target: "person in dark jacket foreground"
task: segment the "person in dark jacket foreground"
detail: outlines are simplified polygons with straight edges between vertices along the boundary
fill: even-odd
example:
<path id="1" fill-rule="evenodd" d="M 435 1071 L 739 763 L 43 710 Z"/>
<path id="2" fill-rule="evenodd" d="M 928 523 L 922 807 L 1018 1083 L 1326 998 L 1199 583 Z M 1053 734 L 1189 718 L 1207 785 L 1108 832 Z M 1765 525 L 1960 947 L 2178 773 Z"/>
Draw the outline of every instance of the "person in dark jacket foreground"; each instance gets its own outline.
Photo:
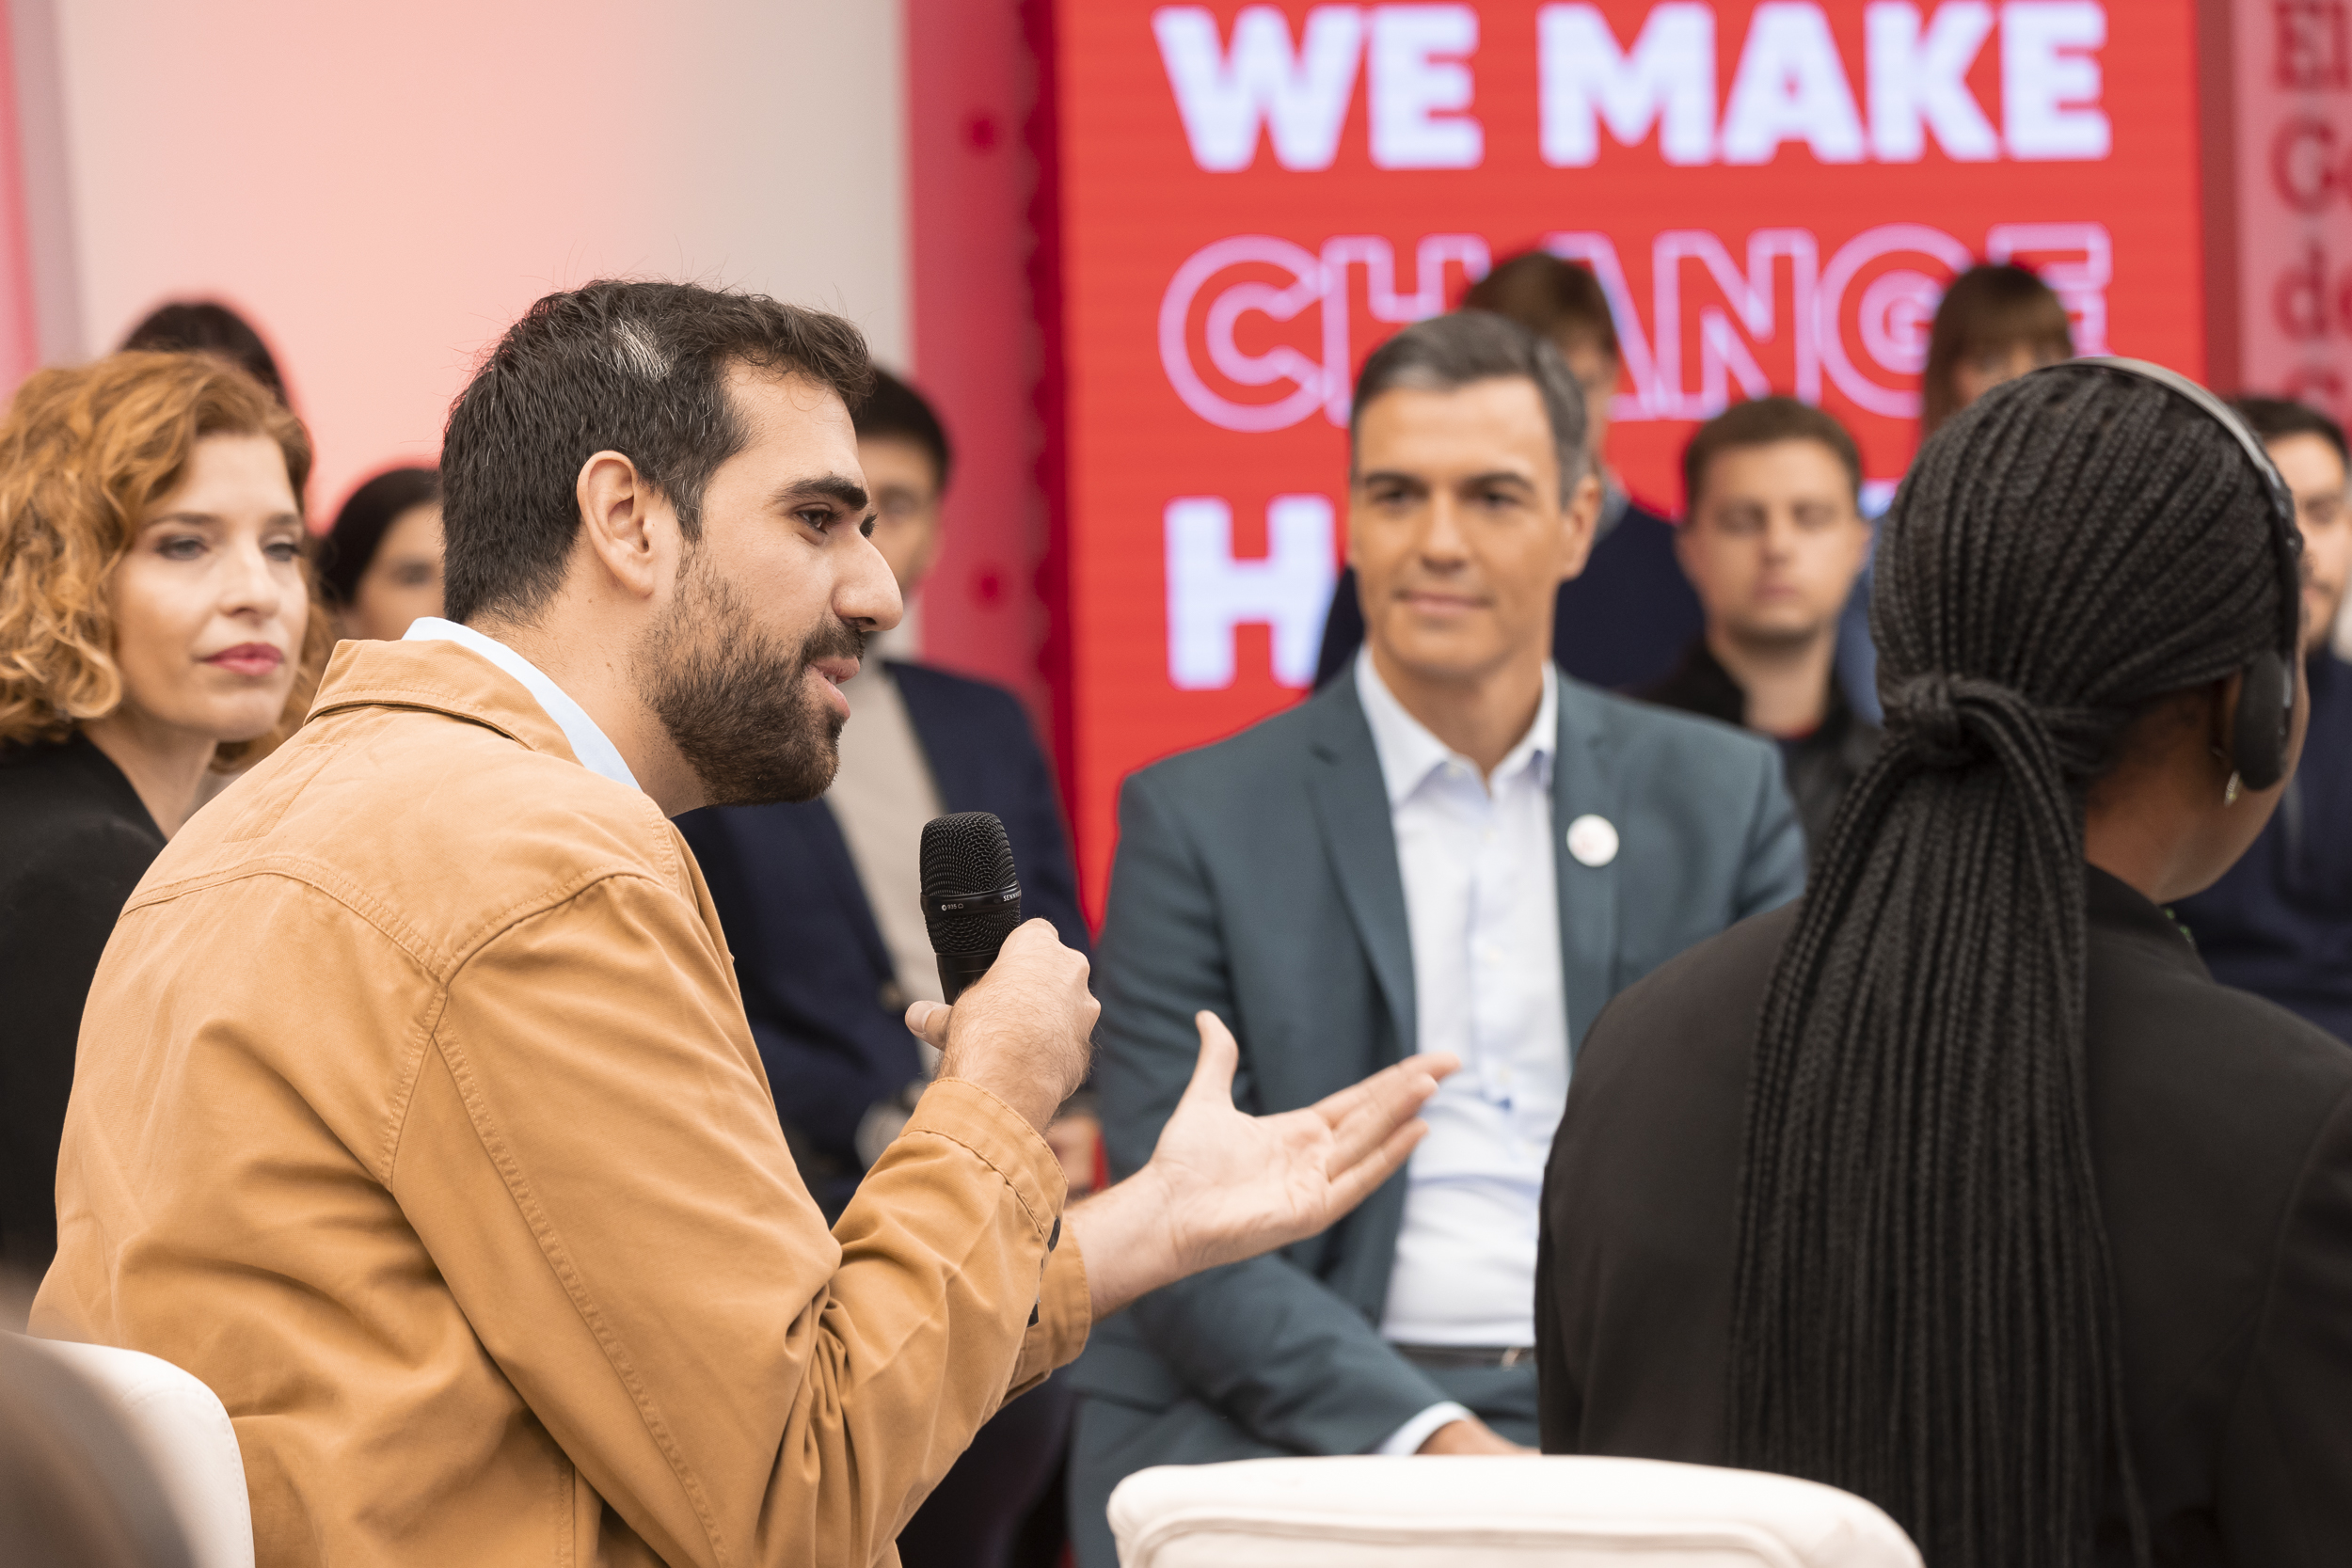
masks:
<path id="1" fill-rule="evenodd" d="M 1990 394 L 1931 437 L 1882 531 L 1875 608 L 1890 740 L 1848 803 L 1804 899 L 1696 947 L 1624 992 L 1589 1032 L 1547 1174 L 1535 1320 L 1546 1449 L 1745 1465 L 1837 1484 L 1878 1503 L 1915 1535 L 1931 1568 L 2341 1564 L 2352 1541 L 2352 1052 L 2288 1011 L 2214 982 L 2163 906 L 2212 883 L 2254 840 L 2279 802 L 2307 721 L 2303 693 L 2280 702 L 2298 647 L 2296 535 L 2230 430 L 2179 392 L 2088 361 L 2037 372 Z"/>

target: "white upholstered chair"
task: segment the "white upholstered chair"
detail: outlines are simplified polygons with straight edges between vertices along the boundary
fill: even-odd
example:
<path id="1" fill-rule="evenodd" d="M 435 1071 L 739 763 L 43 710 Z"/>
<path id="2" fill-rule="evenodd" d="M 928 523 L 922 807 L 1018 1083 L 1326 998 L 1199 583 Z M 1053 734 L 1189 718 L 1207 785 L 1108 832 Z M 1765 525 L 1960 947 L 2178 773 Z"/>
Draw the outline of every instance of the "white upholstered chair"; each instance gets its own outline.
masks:
<path id="1" fill-rule="evenodd" d="M 1922 1560 L 1905 1533 L 1873 1504 L 1835 1488 L 1769 1474 L 1637 1460 L 1534 1456 L 1282 1458 L 1148 1469 L 1126 1478 L 1110 1497 L 1109 1513 L 1123 1568 L 1918 1568 Z"/>
<path id="2" fill-rule="evenodd" d="M 150 1354 L 118 1348 L 32 1338 L 23 1344 L 64 1365 L 103 1392 L 149 1459 L 179 1519 L 196 1568 L 253 1568 L 254 1556 L 249 1499 L 236 1434 L 221 1401 L 202 1382 L 176 1366 Z"/>

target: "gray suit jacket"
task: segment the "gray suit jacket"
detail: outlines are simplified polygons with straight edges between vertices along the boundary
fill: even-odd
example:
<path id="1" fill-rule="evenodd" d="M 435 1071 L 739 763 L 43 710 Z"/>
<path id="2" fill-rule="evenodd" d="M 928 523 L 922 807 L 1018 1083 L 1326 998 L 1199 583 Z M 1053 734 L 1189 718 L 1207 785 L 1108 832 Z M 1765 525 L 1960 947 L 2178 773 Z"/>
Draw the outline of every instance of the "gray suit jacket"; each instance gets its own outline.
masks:
<path id="1" fill-rule="evenodd" d="M 1096 974 L 1104 1006 L 1096 1076 L 1112 1175 L 1124 1178 L 1147 1160 L 1198 1056 L 1194 1012 L 1211 1008 L 1232 1025 L 1242 1046 L 1235 1101 L 1257 1115 L 1307 1106 L 1415 1049 L 1414 977 L 1406 915 L 1386 788 L 1352 672 L 1305 703 L 1224 742 L 1167 760 L 1130 778 L 1121 794 L 1120 844 Z M 1802 892 L 1804 847 L 1773 747 L 1732 727 L 1607 694 L 1561 676 L 1552 815 L 1570 1056 L 1600 1008 L 1620 990 L 1696 942 Z M 1073 1374 L 1087 1395 L 1150 1410 L 1197 1399 L 1261 1443 L 1311 1454 L 1362 1452 L 1444 1395 L 1377 1334 L 1406 1189 L 1401 1174 L 1329 1231 L 1269 1256 L 1211 1271 L 1152 1294 L 1099 1328 Z M 1588 868 L 1565 852 L 1565 825 L 1589 812 L 1618 828 L 1621 850 L 1608 865 Z"/>

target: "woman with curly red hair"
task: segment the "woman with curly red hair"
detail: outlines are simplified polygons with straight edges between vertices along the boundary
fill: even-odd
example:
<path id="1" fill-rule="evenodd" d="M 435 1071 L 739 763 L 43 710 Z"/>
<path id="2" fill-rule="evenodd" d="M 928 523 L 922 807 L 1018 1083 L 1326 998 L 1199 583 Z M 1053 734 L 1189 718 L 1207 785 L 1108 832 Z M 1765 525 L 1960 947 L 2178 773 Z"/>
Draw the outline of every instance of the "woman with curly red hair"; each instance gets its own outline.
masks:
<path id="1" fill-rule="evenodd" d="M 55 1248 L 54 1171 L 84 998 L 121 905 L 164 843 L 194 811 L 207 772 L 249 763 L 300 721 L 331 640 L 325 615 L 314 610 L 301 502 L 311 450 L 300 423 L 247 373 L 212 356 L 125 353 L 80 369 L 41 371 L 23 384 L 0 425 L 0 996 L 7 999 L 0 1068 L 0 1261 L 38 1275 Z"/>

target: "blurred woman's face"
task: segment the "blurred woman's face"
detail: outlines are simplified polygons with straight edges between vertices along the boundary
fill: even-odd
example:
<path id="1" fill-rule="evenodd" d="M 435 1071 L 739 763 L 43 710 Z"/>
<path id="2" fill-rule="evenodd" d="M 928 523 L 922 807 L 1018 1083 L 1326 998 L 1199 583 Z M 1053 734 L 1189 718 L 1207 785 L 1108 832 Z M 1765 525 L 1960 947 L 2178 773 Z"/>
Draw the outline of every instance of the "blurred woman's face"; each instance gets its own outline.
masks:
<path id="1" fill-rule="evenodd" d="M 438 503 L 427 502 L 403 511 L 385 531 L 374 555 L 355 588 L 352 603 L 342 616 L 342 630 L 349 639 L 400 640 L 416 618 L 441 616 L 443 609 L 443 552 L 441 513 Z"/>
<path id="2" fill-rule="evenodd" d="M 280 448 L 266 435 L 204 436 L 195 445 L 181 483 L 153 506 L 109 580 L 116 631 L 114 651 L 131 715 L 152 724 L 225 743 L 253 739 L 278 724 L 294 679 L 310 601 L 301 562 L 304 530 Z"/>

